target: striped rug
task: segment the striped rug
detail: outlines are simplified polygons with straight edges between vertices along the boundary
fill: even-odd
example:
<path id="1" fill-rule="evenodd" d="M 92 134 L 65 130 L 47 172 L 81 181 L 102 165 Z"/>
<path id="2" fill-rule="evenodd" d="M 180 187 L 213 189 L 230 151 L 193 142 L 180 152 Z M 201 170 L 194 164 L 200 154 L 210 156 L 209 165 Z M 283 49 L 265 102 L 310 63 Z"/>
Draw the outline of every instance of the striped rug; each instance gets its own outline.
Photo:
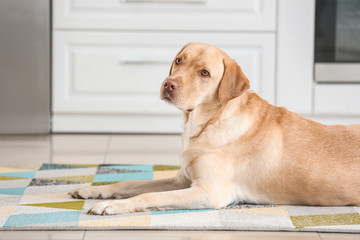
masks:
<path id="1" fill-rule="evenodd" d="M 291 206 L 257 205 L 241 204 L 229 206 L 225 209 L 217 210 L 207 209 L 189 210 L 155 211 L 106 216 L 87 215 L 86 213 L 89 208 L 101 200 L 87 199 L 89 200 L 73 199 L 66 193 L 76 186 L 97 185 L 102 185 L 120 181 L 138 179 L 157 179 L 170 177 L 175 175 L 179 168 L 175 166 L 153 165 L 97 165 L 43 164 L 41 168 L 37 170 L 6 168 L 0 168 L 0 230 L 95 230 L 136 229 L 192 230 L 245 230 L 268 231 L 306 231 L 329 232 L 360 232 L 360 207 L 325 207 Z"/>

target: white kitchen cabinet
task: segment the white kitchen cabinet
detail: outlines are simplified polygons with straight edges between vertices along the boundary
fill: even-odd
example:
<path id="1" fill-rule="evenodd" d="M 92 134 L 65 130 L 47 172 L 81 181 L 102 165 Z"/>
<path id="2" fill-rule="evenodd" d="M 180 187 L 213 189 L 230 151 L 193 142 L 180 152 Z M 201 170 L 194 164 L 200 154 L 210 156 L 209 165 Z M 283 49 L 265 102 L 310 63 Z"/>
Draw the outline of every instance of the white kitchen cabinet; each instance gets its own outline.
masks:
<path id="1" fill-rule="evenodd" d="M 314 97 L 315 95 L 314 104 L 314 111 L 315 115 L 332 116 L 348 116 L 352 117 L 356 116 L 360 116 L 360 84 L 316 84 L 314 91 Z M 357 123 L 360 124 L 360 122 Z"/>
<path id="2" fill-rule="evenodd" d="M 190 41 L 214 44 L 227 52 L 238 62 L 249 79 L 253 89 L 270 102 L 274 104 L 275 78 L 274 70 L 275 66 L 275 36 L 271 33 L 167 33 L 111 32 L 88 32 L 56 31 L 53 35 L 53 53 L 55 57 L 53 63 L 53 131 L 58 132 L 148 132 L 157 133 L 180 132 L 181 118 L 179 110 L 166 104 L 159 99 L 160 85 L 167 75 L 173 58 L 183 45 Z"/>
<path id="3" fill-rule="evenodd" d="M 240 0 L 72 0 L 53 0 L 53 60 L 52 107 L 53 111 L 52 128 L 53 132 L 110 132 L 133 133 L 181 133 L 181 115 L 179 110 L 159 100 L 160 85 L 167 75 L 173 58 L 183 45 L 191 41 L 210 43 L 222 49 L 238 62 L 249 79 L 253 90 L 272 104 L 283 106 L 292 111 L 311 119 L 328 124 L 349 124 L 360 123 L 360 88 L 358 84 L 319 84 L 314 81 L 314 44 L 315 0 Z"/>
<path id="4" fill-rule="evenodd" d="M 238 62 L 250 80 L 252 88 L 271 103 L 275 103 L 275 62 L 276 0 L 226 0 L 222 1 L 214 0 L 53 0 L 53 69 L 52 100 L 53 116 L 52 128 L 54 132 L 90 132 L 167 133 L 181 132 L 181 114 L 179 110 L 159 100 L 160 85 L 167 75 L 173 58 L 183 45 L 191 41 L 209 43 L 217 46 L 225 51 Z"/>
<path id="5" fill-rule="evenodd" d="M 196 0 L 53 0 L 54 10 L 54 29 L 76 29 L 99 30 L 151 30 L 190 31 L 249 31 L 253 32 L 262 31 L 275 31 L 276 27 L 276 0 Z"/>

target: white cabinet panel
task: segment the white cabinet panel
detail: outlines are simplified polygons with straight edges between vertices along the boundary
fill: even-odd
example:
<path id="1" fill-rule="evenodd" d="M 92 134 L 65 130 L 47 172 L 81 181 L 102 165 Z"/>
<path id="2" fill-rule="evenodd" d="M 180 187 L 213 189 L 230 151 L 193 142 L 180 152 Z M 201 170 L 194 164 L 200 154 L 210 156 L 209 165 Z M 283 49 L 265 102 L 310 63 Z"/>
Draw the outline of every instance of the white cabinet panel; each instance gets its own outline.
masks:
<path id="1" fill-rule="evenodd" d="M 313 79 L 314 49 L 315 7 L 315 0 L 279 0 L 278 5 L 279 12 L 278 19 L 277 46 L 277 95 L 276 104 L 283 106 L 292 111 L 303 114 L 312 114 L 312 105 L 313 101 L 312 97 Z"/>
<path id="2" fill-rule="evenodd" d="M 132 29 L 141 30 L 212 30 L 226 31 L 233 30 L 258 31 L 275 31 L 276 9 L 276 0 L 224 0 L 222 1 L 216 0 L 114 0 L 53 0 L 54 26 L 55 29 L 117 29 L 128 30 Z"/>
<path id="3" fill-rule="evenodd" d="M 85 93 L 115 93 L 127 95 L 132 94 L 139 95 L 138 97 L 149 94 L 153 95 L 158 93 L 160 80 L 164 79 L 172 59 L 172 53 L 177 49 L 164 47 L 136 46 L 128 46 L 124 45 L 112 46 L 99 46 L 93 45 L 91 46 L 75 46 L 71 47 L 72 59 L 74 67 L 73 74 L 74 92 Z"/>
<path id="4" fill-rule="evenodd" d="M 274 103 L 274 34 L 236 34 L 224 33 L 220 34 L 164 33 L 138 33 L 130 32 L 124 33 L 92 32 L 66 32 L 61 31 L 53 33 L 53 95 L 54 131 L 72 131 L 76 129 L 80 131 L 105 132 L 113 130 L 127 132 L 123 129 L 133 129 L 129 132 L 133 132 L 136 127 L 135 122 L 143 121 L 143 127 L 147 124 L 145 115 L 150 116 L 154 123 L 160 119 L 165 120 L 148 128 L 148 132 L 179 132 L 179 124 L 163 127 L 167 120 L 173 121 L 174 117 L 169 120 L 167 116 L 179 116 L 180 112 L 175 107 L 167 105 L 159 99 L 160 85 L 167 75 L 173 58 L 183 45 L 189 41 L 200 42 L 206 42 L 216 45 L 225 51 L 238 62 L 249 79 L 252 89 L 270 102 Z M 121 128 L 94 124 L 98 119 L 102 119 L 102 123 L 108 122 L 113 123 L 117 120 L 126 119 Z M 76 126 L 87 115 L 93 122 Z"/>
<path id="5" fill-rule="evenodd" d="M 167 75 L 173 58 L 189 38 L 196 41 L 208 41 L 227 51 L 231 57 L 237 60 L 250 80 L 251 85 L 254 90 L 271 102 L 273 102 L 274 82 L 274 57 L 273 52 L 274 38 L 272 34 L 257 35 L 253 34 L 223 34 L 222 36 L 209 34 L 151 34 L 121 33 L 90 33 L 56 32 L 54 36 L 54 67 L 53 71 L 54 87 L 53 109 L 55 113 L 125 113 L 175 113 L 176 109 L 168 106 L 159 100 L 160 85 Z"/>
<path id="6" fill-rule="evenodd" d="M 335 115 L 356 116 L 360 116 L 360 85 L 356 84 L 319 84 L 315 86 L 315 99 L 314 106 L 315 114 L 337 116 Z"/>

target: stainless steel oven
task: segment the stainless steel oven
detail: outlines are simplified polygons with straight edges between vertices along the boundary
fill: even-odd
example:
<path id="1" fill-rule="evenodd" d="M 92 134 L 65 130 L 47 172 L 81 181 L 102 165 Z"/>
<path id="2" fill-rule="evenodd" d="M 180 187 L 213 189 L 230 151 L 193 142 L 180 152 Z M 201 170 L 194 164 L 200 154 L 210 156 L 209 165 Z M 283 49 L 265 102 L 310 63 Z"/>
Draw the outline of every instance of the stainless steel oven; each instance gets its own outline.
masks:
<path id="1" fill-rule="evenodd" d="M 315 81 L 320 82 L 360 82 L 360 0 L 316 0 L 315 44 Z"/>

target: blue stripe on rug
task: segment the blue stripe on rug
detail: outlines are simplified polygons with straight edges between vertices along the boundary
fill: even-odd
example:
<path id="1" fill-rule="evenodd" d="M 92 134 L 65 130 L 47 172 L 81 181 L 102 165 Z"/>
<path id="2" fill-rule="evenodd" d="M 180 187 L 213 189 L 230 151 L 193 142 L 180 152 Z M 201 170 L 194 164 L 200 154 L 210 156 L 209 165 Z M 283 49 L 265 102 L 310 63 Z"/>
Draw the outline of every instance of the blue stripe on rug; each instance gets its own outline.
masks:
<path id="1" fill-rule="evenodd" d="M 78 221 L 81 211 L 68 211 L 64 212 L 43 213 L 31 214 L 21 214 L 13 215 L 9 216 L 9 217 L 4 225 L 4 227 L 10 227 L 27 225 L 40 224 L 48 223 L 67 222 Z"/>
<path id="2" fill-rule="evenodd" d="M 87 167 L 83 166 L 70 165 L 62 164 L 52 164 L 44 163 L 40 169 L 38 170 L 51 170 L 68 169 L 85 168 Z"/>
<path id="3" fill-rule="evenodd" d="M 12 172 L 0 173 L 0 176 L 12 177 L 27 178 L 33 178 L 35 176 L 36 172 L 37 171 L 27 171 L 23 172 Z"/>
<path id="4" fill-rule="evenodd" d="M 97 174 L 94 179 L 93 182 L 112 182 L 116 181 L 135 180 L 148 180 L 153 179 L 153 173 L 152 171 L 150 172 L 144 172 L 126 173 L 106 174 Z"/>
<path id="5" fill-rule="evenodd" d="M 0 194 L 13 195 L 22 195 L 24 192 L 26 188 L 26 187 L 22 188 L 0 188 Z"/>

